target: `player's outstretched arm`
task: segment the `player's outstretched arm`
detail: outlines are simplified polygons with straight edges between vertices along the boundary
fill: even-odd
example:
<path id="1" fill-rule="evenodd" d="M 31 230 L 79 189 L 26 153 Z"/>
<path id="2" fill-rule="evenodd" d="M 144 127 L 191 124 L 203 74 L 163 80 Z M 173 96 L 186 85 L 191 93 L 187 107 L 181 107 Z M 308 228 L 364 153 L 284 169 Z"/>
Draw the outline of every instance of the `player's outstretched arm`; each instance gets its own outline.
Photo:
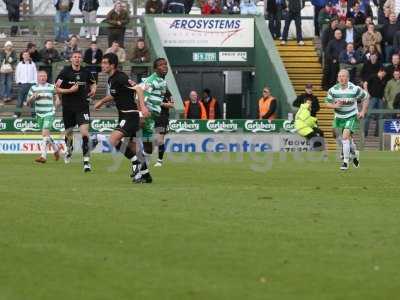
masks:
<path id="1" fill-rule="evenodd" d="M 358 118 L 360 119 L 364 118 L 368 111 L 369 101 L 369 97 L 367 97 L 362 103 L 362 108 L 361 112 L 358 113 Z"/>
<path id="2" fill-rule="evenodd" d="M 97 110 L 101 109 L 101 107 L 105 104 L 114 100 L 114 97 L 110 95 L 105 96 L 103 99 L 102 99 L 98 101 L 95 103 L 94 108 Z"/>

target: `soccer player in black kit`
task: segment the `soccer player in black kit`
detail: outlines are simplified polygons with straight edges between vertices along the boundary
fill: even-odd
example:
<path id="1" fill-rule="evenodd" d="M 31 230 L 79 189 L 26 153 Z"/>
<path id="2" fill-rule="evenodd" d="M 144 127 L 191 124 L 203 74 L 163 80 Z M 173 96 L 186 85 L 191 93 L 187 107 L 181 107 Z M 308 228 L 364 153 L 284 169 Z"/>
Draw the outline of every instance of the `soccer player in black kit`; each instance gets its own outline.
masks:
<path id="1" fill-rule="evenodd" d="M 56 92 L 61 95 L 63 112 L 63 119 L 65 130 L 65 142 L 67 148 L 65 154 L 65 163 L 70 163 L 73 149 L 73 128 L 78 124 L 82 139 L 83 164 L 85 172 L 91 172 L 91 167 L 90 163 L 89 130 L 90 117 L 89 108 L 89 98 L 94 96 L 96 92 L 96 83 L 95 79 L 91 73 L 85 69 L 81 67 L 82 57 L 81 52 L 77 51 L 71 55 L 71 65 L 66 67 L 61 71 L 56 80 Z"/>
<path id="2" fill-rule="evenodd" d="M 124 72 L 118 70 L 118 57 L 112 53 L 108 53 L 103 56 L 101 66 L 103 70 L 101 71 L 109 75 L 108 83 L 110 90 L 110 95 L 106 96 L 95 104 L 95 109 L 98 110 L 106 103 L 113 101 L 115 102 L 118 112 L 119 118 L 117 127 L 111 134 L 109 140 L 111 144 L 127 158 L 131 161 L 132 169 L 131 177 L 135 178 L 135 176 L 140 170 L 140 164 L 136 155 L 136 145 L 134 139 L 139 128 L 140 116 L 137 104 L 134 97 L 137 96 L 139 104 L 142 109 L 141 113 L 145 116 L 150 115 L 144 104 L 144 96 L 142 88 L 135 86 L 132 90 L 129 78 Z M 123 142 L 124 137 L 129 139 L 128 145 L 124 146 Z"/>
<path id="3" fill-rule="evenodd" d="M 161 112 L 155 122 L 155 130 L 158 134 L 157 138 L 158 150 L 158 157 L 155 167 L 161 167 L 163 162 L 163 158 L 165 151 L 165 136 L 168 132 L 169 118 L 169 110 L 174 108 L 174 102 L 171 97 L 171 94 L 168 89 L 165 95 L 163 102 L 161 105 Z"/>

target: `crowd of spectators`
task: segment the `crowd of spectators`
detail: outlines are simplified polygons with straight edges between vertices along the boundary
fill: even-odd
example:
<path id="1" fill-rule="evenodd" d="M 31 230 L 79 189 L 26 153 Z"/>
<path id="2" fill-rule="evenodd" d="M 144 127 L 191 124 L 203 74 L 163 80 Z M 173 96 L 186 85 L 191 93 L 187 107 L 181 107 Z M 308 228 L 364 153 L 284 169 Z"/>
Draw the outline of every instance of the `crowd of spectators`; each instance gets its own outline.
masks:
<path id="1" fill-rule="evenodd" d="M 128 53 L 120 46 L 118 41 L 114 41 L 111 46 L 103 52 L 98 46 L 96 41 L 91 41 L 87 49 L 80 48 L 80 41 L 78 36 L 72 35 L 64 46 L 63 51 L 59 52 L 54 46 L 54 42 L 50 40 L 45 41 L 42 49 L 38 51 L 35 44 L 31 42 L 27 44 L 26 48 L 22 50 L 20 54 L 16 52 L 11 41 L 6 41 L 3 48 L 0 52 L 0 105 L 11 101 L 13 82 L 17 84 L 17 102 L 14 117 L 19 117 L 21 109 L 26 101 L 27 93 L 32 85 L 36 83 L 37 71 L 44 70 L 49 74 L 48 79 L 50 83 L 52 80 L 52 71 L 53 63 L 69 61 L 74 51 L 80 51 L 83 55 L 83 59 L 85 66 L 94 76 L 97 81 L 101 69 L 100 65 L 103 53 L 115 53 L 118 57 L 121 63 L 128 61 L 139 65 L 138 67 L 132 68 L 132 79 L 137 82 L 148 74 L 148 68 L 144 66 L 140 67 L 140 64 L 150 62 L 150 52 L 145 43 L 145 39 L 139 39 L 133 47 L 135 51 Z"/>

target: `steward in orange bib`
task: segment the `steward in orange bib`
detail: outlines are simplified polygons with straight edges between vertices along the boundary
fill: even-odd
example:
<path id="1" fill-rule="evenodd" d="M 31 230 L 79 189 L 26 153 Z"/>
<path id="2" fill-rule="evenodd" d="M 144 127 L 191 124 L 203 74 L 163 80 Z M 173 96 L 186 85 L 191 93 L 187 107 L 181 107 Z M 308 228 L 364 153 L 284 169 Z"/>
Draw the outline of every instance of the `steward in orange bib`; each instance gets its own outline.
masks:
<path id="1" fill-rule="evenodd" d="M 216 98 L 211 96 L 211 91 L 208 89 L 204 89 L 203 92 L 203 97 L 202 102 L 206 110 L 207 118 L 208 119 L 220 119 L 221 115 L 218 102 Z"/>
<path id="2" fill-rule="evenodd" d="M 259 119 L 265 119 L 272 120 L 276 119 L 277 104 L 277 100 L 272 96 L 268 87 L 264 87 L 263 92 L 263 97 L 259 99 Z"/>
<path id="3" fill-rule="evenodd" d="M 203 119 L 203 120 L 207 119 L 207 115 L 206 110 L 202 102 L 198 100 L 198 96 L 196 91 L 191 91 L 189 97 L 190 99 L 184 101 L 184 118 L 187 119 Z"/>

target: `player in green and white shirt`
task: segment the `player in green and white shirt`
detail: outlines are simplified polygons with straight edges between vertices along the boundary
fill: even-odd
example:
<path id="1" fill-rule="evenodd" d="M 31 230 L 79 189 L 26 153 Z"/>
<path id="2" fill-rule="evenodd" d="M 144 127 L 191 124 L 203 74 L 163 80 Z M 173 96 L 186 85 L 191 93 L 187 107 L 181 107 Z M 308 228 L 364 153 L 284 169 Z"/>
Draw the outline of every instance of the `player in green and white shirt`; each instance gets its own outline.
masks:
<path id="1" fill-rule="evenodd" d="M 360 87 L 355 85 L 349 81 L 349 72 L 343 68 L 338 74 L 338 82 L 336 85 L 329 89 L 326 100 L 328 108 L 334 109 L 335 115 L 332 127 L 342 132 L 342 143 L 343 163 L 341 167 L 342 170 L 347 170 L 349 166 L 349 162 L 351 154 L 355 168 L 359 166 L 359 153 L 351 135 L 359 129 L 359 120 L 365 117 L 368 107 L 369 94 Z M 358 111 L 358 102 L 362 102 L 362 108 L 361 112 Z"/>
<path id="2" fill-rule="evenodd" d="M 29 104 L 34 102 L 34 108 L 36 116 L 36 120 L 42 132 L 42 136 L 43 138 L 41 148 L 41 156 L 34 160 L 38 163 L 45 163 L 47 159 L 47 149 L 48 145 L 51 145 L 54 151 L 55 160 L 59 160 L 59 147 L 55 143 L 53 139 L 50 135 L 50 131 L 55 117 L 55 106 L 60 106 L 60 102 L 56 93 L 56 90 L 54 85 L 47 83 L 47 73 L 44 71 L 38 71 L 38 83 L 32 86 L 28 92 L 27 103 Z M 55 105 L 54 100 L 57 104 Z"/>
<path id="3" fill-rule="evenodd" d="M 167 89 L 167 83 L 165 77 L 168 72 L 168 64 L 166 59 L 162 58 L 158 58 L 153 62 L 154 73 L 148 77 L 144 79 L 141 85 L 144 91 L 145 100 L 145 104 L 148 111 L 148 116 L 144 116 L 144 123 L 142 128 L 143 144 L 143 153 L 144 159 L 141 165 L 141 174 L 143 182 L 151 182 L 152 180 L 148 169 L 149 161 L 153 148 L 152 138 L 154 133 L 155 121 L 160 115 L 162 106 L 166 104 L 163 102 Z M 137 177 L 135 181 L 139 181 Z M 142 108 L 139 109 L 143 112 Z"/>

